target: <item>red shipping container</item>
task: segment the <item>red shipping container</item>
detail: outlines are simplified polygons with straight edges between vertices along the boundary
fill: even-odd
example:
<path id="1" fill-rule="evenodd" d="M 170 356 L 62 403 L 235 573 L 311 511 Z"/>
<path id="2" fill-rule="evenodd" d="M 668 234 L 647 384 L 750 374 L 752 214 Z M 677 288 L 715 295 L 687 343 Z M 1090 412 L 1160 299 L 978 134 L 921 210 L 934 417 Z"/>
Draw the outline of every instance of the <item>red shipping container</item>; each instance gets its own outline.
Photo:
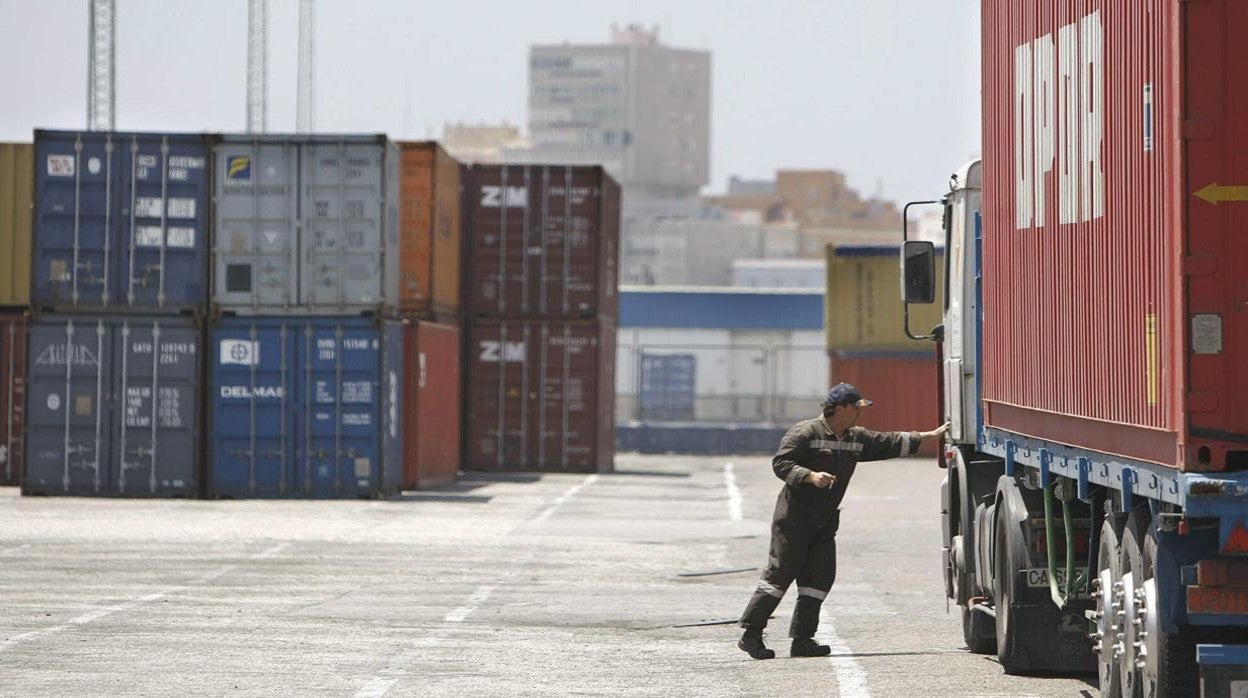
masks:
<path id="1" fill-rule="evenodd" d="M 620 187 L 599 166 L 532 166 L 476 165 L 470 168 L 467 196 L 469 272 L 466 300 L 470 317 L 543 317 L 618 318 L 618 254 L 620 219 Z"/>
<path id="2" fill-rule="evenodd" d="M 22 314 L 0 314 L 0 485 L 19 485 L 21 479 L 24 450 L 23 445 L 26 373 L 26 317 Z"/>
<path id="3" fill-rule="evenodd" d="M 859 389 L 866 398 L 873 400 L 874 404 L 862 410 L 859 426 L 878 431 L 924 431 L 939 425 L 943 419 L 939 402 L 939 363 L 934 352 L 897 351 L 893 352 L 836 352 L 831 355 L 829 376 L 832 384 L 849 382 Z M 937 451 L 935 442 L 921 447 L 919 454 L 935 455 Z"/>
<path id="4" fill-rule="evenodd" d="M 476 470 L 501 471 L 515 470 L 605 472 L 613 470 L 615 443 L 614 433 L 616 328 L 608 322 L 531 319 L 477 321 L 468 328 L 465 467 Z"/>
<path id="5" fill-rule="evenodd" d="M 1185 469 L 1217 470 L 1248 465 L 1248 372 L 1242 371 L 1248 340 L 1248 157 L 1245 149 L 1248 109 L 1238 82 L 1248 70 L 1248 46 L 1233 29 L 1248 26 L 1248 3 L 1228 1 L 1117 0 L 1089 4 L 1048 0 L 987 0 L 983 3 L 984 309 L 984 406 L 986 423 L 1017 433 Z"/>
<path id="6" fill-rule="evenodd" d="M 403 462 L 403 489 L 427 489 L 455 482 L 461 461 L 461 342 L 462 330 L 459 326 L 424 322 L 409 322 L 404 328 Z"/>

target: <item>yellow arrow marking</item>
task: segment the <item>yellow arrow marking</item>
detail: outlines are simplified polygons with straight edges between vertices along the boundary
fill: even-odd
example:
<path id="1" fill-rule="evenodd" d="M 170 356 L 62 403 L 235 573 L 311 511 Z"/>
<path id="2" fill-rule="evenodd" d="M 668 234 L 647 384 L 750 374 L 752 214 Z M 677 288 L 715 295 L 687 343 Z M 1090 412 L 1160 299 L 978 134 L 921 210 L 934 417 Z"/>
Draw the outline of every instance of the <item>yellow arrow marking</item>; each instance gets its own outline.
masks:
<path id="1" fill-rule="evenodd" d="M 1196 196 L 1212 204 L 1216 205 L 1221 202 L 1237 202 L 1248 201 L 1248 186 L 1220 186 L 1216 181 L 1195 192 Z"/>

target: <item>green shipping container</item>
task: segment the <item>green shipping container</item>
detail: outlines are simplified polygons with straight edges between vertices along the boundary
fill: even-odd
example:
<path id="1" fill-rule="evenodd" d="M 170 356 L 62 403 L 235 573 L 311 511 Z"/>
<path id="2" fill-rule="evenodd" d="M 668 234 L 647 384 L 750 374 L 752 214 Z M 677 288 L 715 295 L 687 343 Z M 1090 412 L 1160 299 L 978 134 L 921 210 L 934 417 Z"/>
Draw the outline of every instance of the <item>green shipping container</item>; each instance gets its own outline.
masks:
<path id="1" fill-rule="evenodd" d="M 865 350 L 913 350 L 925 347 L 905 335 L 900 286 L 899 243 L 884 243 L 876 245 L 830 245 L 826 248 L 827 270 L 827 286 L 824 308 L 828 351 Z M 938 274 L 937 304 L 910 305 L 910 328 L 916 334 L 925 334 L 942 321 L 944 291 L 942 274 Z M 943 252 L 938 250 L 936 267 L 942 269 Z"/>
<path id="2" fill-rule="evenodd" d="M 0 306 L 25 306 L 29 304 L 32 237 L 33 145 L 25 143 L 0 143 Z"/>

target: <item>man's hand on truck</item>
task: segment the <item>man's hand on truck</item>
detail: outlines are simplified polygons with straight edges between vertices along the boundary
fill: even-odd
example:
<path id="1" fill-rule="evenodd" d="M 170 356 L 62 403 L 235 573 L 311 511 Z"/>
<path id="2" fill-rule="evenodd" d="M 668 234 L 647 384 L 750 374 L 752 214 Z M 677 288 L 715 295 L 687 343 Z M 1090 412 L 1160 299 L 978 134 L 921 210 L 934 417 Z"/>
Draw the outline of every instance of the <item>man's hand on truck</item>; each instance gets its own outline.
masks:
<path id="1" fill-rule="evenodd" d="M 938 442 L 949 429 L 949 423 L 947 422 L 930 431 L 922 432 L 919 433 L 921 440 L 925 443 L 934 440 Z"/>

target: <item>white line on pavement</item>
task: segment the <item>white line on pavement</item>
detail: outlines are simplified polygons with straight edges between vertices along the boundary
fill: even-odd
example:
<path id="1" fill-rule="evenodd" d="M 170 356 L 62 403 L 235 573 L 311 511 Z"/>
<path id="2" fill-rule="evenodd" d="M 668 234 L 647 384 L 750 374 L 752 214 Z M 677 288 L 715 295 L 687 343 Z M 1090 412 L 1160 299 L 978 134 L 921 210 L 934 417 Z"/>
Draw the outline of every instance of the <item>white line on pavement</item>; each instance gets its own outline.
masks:
<path id="1" fill-rule="evenodd" d="M 830 660 L 833 666 L 839 689 L 839 695 L 843 698 L 869 698 L 870 694 L 868 690 L 865 670 L 855 659 L 849 646 L 837 635 L 834 622 L 828 613 L 826 602 L 821 609 L 820 634 L 831 650 Z"/>
<path id="2" fill-rule="evenodd" d="M 548 518 L 563 504 L 581 489 L 596 482 L 599 477 L 597 474 L 591 474 L 582 482 L 570 488 L 557 498 L 550 506 L 535 517 L 531 522 L 541 522 Z"/>
<path id="3" fill-rule="evenodd" d="M 237 568 L 237 564 L 229 564 L 221 567 L 186 584 L 166 587 L 136 599 L 96 609 L 70 619 L 63 624 L 31 631 L 14 636 L 0 642 L 0 653 L 27 639 L 61 632 L 71 627 L 89 624 L 113 614 L 128 610 L 140 604 L 158 600 L 172 594 L 213 580 Z M 268 558 L 289 547 L 289 543 L 281 543 L 247 558 L 252 560 Z"/>
<path id="4" fill-rule="evenodd" d="M 454 626 L 442 627 L 440 634 L 428 635 L 414 640 L 409 648 L 391 658 L 387 665 L 354 694 L 354 698 L 382 698 L 400 680 L 408 674 L 408 667 L 416 661 L 425 650 L 439 645 L 446 641 L 446 637 L 454 632 Z M 497 585 L 484 585 L 476 588 L 464 604 L 448 613 L 443 618 L 443 624 L 462 623 L 490 597 Z M 546 519 L 560 506 L 584 487 L 597 481 L 599 475 L 591 474 L 581 483 L 568 489 L 537 517 L 529 521 L 540 521 Z M 502 583 L 507 583 L 531 562 L 536 553 L 536 548 L 531 543 L 516 563 L 498 579 Z"/>
<path id="5" fill-rule="evenodd" d="M 741 493 L 736 481 L 734 462 L 729 462 L 724 465 L 724 479 L 728 493 L 728 500 L 729 518 L 733 521 L 741 521 L 743 517 L 742 500 Z"/>
<path id="6" fill-rule="evenodd" d="M 444 619 L 445 622 L 450 622 L 457 623 L 462 622 L 478 608 L 483 603 L 488 599 L 494 588 L 493 586 L 481 586 L 470 596 L 467 603 L 448 614 Z"/>

